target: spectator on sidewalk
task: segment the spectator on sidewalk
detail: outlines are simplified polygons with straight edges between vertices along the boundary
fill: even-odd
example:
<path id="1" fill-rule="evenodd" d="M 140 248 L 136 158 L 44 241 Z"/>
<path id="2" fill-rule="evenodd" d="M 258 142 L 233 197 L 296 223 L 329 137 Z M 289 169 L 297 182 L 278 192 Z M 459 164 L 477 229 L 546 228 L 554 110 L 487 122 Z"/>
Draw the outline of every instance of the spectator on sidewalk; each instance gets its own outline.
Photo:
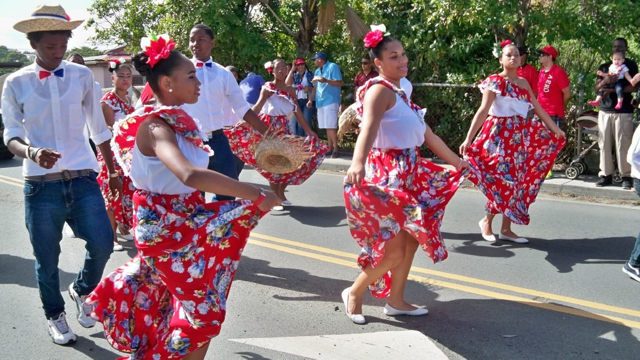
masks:
<path id="1" fill-rule="evenodd" d="M 316 67 L 313 80 L 314 87 L 306 107 L 311 107 L 314 100 L 316 101 L 318 124 L 320 129 L 326 129 L 328 144 L 332 152 L 331 158 L 337 158 L 339 154 L 337 135 L 338 121 L 338 114 L 340 103 L 340 91 L 343 83 L 341 73 L 339 66 L 334 63 L 328 61 L 327 53 L 319 52 L 312 58 Z"/>
<path id="2" fill-rule="evenodd" d="M 260 94 L 261 88 L 265 81 L 263 77 L 252 72 L 249 72 L 246 78 L 240 81 L 239 86 L 247 103 L 251 106 L 255 105 L 257 102 Z"/>
<path id="3" fill-rule="evenodd" d="M 631 173 L 634 183 L 634 188 L 638 196 L 640 197 L 640 126 L 635 131 L 628 154 L 627 160 L 631 167 Z M 627 274 L 633 279 L 640 282 L 640 233 L 639 233 L 630 257 L 630 260 L 623 266 L 622 271 Z"/>
<path id="4" fill-rule="evenodd" d="M 569 78 L 565 71 L 559 66 L 554 63 L 558 56 L 558 51 L 553 47 L 549 45 L 538 51 L 540 58 L 541 68 L 539 74 L 537 86 L 538 94 L 537 98 L 543 110 L 550 116 L 557 126 L 564 130 L 565 112 L 565 108 L 571 96 Z"/>
<path id="5" fill-rule="evenodd" d="M 62 7 L 41 5 L 33 12 L 31 18 L 14 24 L 14 29 L 26 34 L 36 55 L 35 62 L 10 75 L 5 81 L 2 96 L 2 106 L 5 126 L 4 141 L 12 153 L 23 159 L 25 222 L 33 249 L 37 284 L 50 336 L 55 344 L 64 345 L 74 342 L 76 337 L 66 321 L 65 304 L 60 291 L 59 262 L 63 224 L 68 223 L 76 235 L 85 241 L 87 250 L 82 268 L 68 289 L 77 311 L 77 319 L 82 327 L 93 327 L 96 321 L 89 316 L 90 308 L 83 303 L 87 295 L 92 292 L 99 282 L 106 264 L 113 250 L 113 234 L 95 173 L 98 163 L 83 132 L 87 125 L 91 136 L 103 156 L 110 175 L 116 174 L 109 141 L 112 137 L 102 113 L 92 73 L 87 67 L 62 60 L 72 33 L 83 21 L 70 19 Z M 109 176 L 108 184 L 112 196 L 117 197 L 122 194 L 122 184 L 117 176 Z"/>
<path id="6" fill-rule="evenodd" d="M 312 82 L 313 76 L 312 72 L 308 70 L 305 60 L 301 58 L 299 58 L 294 61 L 294 65 L 289 71 L 285 83 L 288 85 L 293 86 L 296 90 L 296 97 L 298 106 L 302 113 L 307 124 L 311 127 L 311 123 L 313 114 L 312 107 L 308 107 L 307 104 L 310 93 L 313 89 L 313 84 Z M 306 133 L 294 116 L 289 119 L 290 130 L 293 135 L 302 136 L 306 136 Z"/>
<path id="7" fill-rule="evenodd" d="M 369 80 L 380 75 L 373 67 L 372 61 L 369 57 L 365 56 L 361 60 L 361 67 L 362 71 L 355 76 L 354 81 L 354 101 L 358 100 L 357 99 L 357 92 L 358 88 L 362 86 Z"/>
<path id="8" fill-rule="evenodd" d="M 620 109 L 615 108 L 618 102 L 618 97 L 615 91 L 610 89 L 604 89 L 608 85 L 615 84 L 618 80 L 618 76 L 599 76 L 596 82 L 595 92 L 604 91 L 598 115 L 598 144 L 600 148 L 600 179 L 595 185 L 599 187 L 607 186 L 612 184 L 612 176 L 615 170 L 615 166 L 612 153 L 615 151 L 618 171 L 622 174 L 622 188 L 628 190 L 632 188 L 631 167 L 626 160 L 633 133 L 633 124 L 632 126 L 634 108 L 631 104 L 633 87 L 627 83 L 623 90 L 624 98 Z M 616 38 L 613 43 L 613 53 L 619 52 L 625 54 L 627 50 L 627 41 L 623 38 Z M 639 72 L 636 62 L 625 57 L 624 65 L 629 69 L 629 75 L 634 76 Z M 599 66 L 599 71 L 606 74 L 613 62 L 609 61 Z"/>
<path id="9" fill-rule="evenodd" d="M 517 70 L 517 76 L 521 77 L 527 80 L 536 97 L 538 93 L 538 81 L 539 73 L 531 64 L 527 63 L 528 55 L 528 46 L 519 46 L 518 48 L 520 55 L 520 65 Z"/>

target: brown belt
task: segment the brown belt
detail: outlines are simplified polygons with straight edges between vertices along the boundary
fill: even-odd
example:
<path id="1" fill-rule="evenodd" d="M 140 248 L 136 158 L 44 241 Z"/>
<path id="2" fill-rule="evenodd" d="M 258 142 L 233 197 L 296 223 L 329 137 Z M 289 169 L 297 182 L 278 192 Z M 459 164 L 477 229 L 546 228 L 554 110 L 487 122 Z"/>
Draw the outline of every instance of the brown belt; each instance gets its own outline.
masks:
<path id="1" fill-rule="evenodd" d="M 95 171 L 88 169 L 84 169 L 82 170 L 65 170 L 61 172 L 53 173 L 49 173 L 44 175 L 34 176 L 25 176 L 25 181 L 42 181 L 46 182 L 63 180 L 64 181 L 68 181 L 74 178 L 83 177 L 88 176 Z"/>

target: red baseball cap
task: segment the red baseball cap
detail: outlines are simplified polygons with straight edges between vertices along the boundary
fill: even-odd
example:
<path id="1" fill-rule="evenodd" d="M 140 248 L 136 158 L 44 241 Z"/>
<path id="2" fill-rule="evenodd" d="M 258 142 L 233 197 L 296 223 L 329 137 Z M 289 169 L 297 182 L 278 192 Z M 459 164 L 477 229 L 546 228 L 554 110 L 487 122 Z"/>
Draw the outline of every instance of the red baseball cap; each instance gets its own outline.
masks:
<path id="1" fill-rule="evenodd" d="M 551 55 L 553 59 L 556 59 L 558 56 L 558 51 L 553 47 L 549 45 L 548 45 L 543 48 L 539 50 L 538 49 L 538 53 L 542 53 L 546 54 Z"/>
<path id="2" fill-rule="evenodd" d="M 299 58 L 295 61 L 295 65 L 298 65 L 305 64 L 305 60 L 301 58 Z"/>

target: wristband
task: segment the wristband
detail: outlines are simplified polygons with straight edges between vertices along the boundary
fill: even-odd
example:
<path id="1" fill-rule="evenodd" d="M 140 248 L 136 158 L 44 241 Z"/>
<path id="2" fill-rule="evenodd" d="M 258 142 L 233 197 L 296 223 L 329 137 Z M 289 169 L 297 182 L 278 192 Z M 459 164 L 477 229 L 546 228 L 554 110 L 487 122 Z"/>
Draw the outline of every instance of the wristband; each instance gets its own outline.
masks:
<path id="1" fill-rule="evenodd" d="M 25 156 L 26 158 L 31 160 L 30 154 L 30 150 L 31 146 L 29 145 L 28 145 L 26 150 L 25 152 Z"/>
<path id="2" fill-rule="evenodd" d="M 262 189 L 260 189 L 260 194 L 257 200 L 254 201 L 254 204 L 257 206 L 261 205 L 264 200 L 265 200 L 266 196 L 266 195 Z"/>
<path id="3" fill-rule="evenodd" d="M 117 173 L 109 173 L 109 178 L 118 178 L 119 176 L 120 175 L 116 172 Z"/>

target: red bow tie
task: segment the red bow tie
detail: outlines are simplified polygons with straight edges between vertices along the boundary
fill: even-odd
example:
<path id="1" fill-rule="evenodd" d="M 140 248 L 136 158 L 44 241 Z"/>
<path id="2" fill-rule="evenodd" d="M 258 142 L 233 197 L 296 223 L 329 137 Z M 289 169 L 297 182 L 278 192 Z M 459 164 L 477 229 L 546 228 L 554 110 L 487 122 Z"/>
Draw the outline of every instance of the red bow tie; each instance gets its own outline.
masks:
<path id="1" fill-rule="evenodd" d="M 198 62 L 196 65 L 197 68 L 202 68 L 204 66 L 211 68 L 212 67 L 212 63 L 210 62 L 205 62 L 207 63 L 202 62 Z"/>
<path id="2" fill-rule="evenodd" d="M 64 68 L 63 70 L 62 68 L 55 71 L 51 72 L 43 70 L 40 70 L 39 75 L 39 79 L 41 80 L 48 77 L 52 75 L 54 75 L 58 77 L 63 77 L 64 75 Z"/>

